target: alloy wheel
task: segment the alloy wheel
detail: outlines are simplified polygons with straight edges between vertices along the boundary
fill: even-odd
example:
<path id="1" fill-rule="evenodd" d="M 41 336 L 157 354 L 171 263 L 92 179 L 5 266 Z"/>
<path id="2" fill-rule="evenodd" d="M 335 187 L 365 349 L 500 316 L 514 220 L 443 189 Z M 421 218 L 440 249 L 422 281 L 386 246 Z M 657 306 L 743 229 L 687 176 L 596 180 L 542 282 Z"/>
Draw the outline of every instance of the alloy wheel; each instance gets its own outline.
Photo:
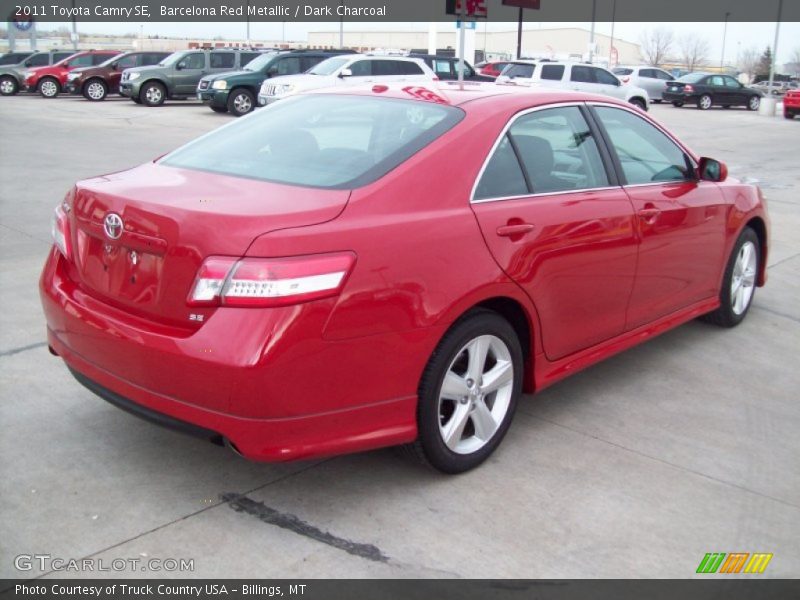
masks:
<path id="1" fill-rule="evenodd" d="M 245 114 L 249 112 L 252 108 L 252 102 L 250 98 L 247 94 L 238 94 L 234 99 L 233 103 L 237 113 L 241 114 Z"/>
<path id="2" fill-rule="evenodd" d="M 104 87 L 101 83 L 97 82 L 91 82 L 87 88 L 87 93 L 92 100 L 102 100 L 105 95 L 105 91 Z"/>
<path id="3" fill-rule="evenodd" d="M 50 80 L 46 80 L 40 84 L 40 91 L 42 95 L 49 98 L 57 95 L 58 89 L 56 83 Z"/>
<path id="4" fill-rule="evenodd" d="M 754 96 L 750 98 L 749 103 L 749 108 L 754 111 L 759 109 L 760 104 L 760 100 L 761 99 L 756 96 Z"/>
<path id="5" fill-rule="evenodd" d="M 712 104 L 712 100 L 710 96 L 704 95 L 706 96 L 701 97 L 699 101 L 700 108 L 703 110 L 707 110 L 711 108 Z"/>
<path id="6" fill-rule="evenodd" d="M 731 305 L 733 312 L 737 315 L 742 315 L 748 307 L 751 301 L 753 295 L 756 277 L 757 259 L 757 254 L 755 246 L 751 241 L 747 241 L 742 245 L 737 256 L 731 279 Z"/>
<path id="7" fill-rule="evenodd" d="M 446 373 L 439 394 L 439 432 L 446 446 L 453 452 L 459 454 L 471 454 L 483 448 L 493 437 L 504 420 L 512 399 L 514 380 L 514 368 L 510 351 L 504 341 L 494 335 L 482 335 L 471 340 L 459 351 Z"/>
<path id="8" fill-rule="evenodd" d="M 15 91 L 15 85 L 13 81 L 9 78 L 5 78 L 0 81 L 0 93 L 4 95 L 12 95 Z"/>
<path id="9" fill-rule="evenodd" d="M 156 86 L 148 87 L 145 93 L 146 100 L 151 104 L 157 104 L 161 102 L 162 98 L 162 93 L 160 89 Z"/>

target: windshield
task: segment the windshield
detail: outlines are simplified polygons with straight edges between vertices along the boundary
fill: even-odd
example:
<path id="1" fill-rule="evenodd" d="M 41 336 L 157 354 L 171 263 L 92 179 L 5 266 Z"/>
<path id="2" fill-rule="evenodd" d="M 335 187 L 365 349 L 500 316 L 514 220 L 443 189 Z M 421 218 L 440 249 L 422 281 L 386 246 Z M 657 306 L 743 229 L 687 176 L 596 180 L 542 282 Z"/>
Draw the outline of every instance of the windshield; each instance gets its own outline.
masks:
<path id="1" fill-rule="evenodd" d="M 331 75 L 350 60 L 349 58 L 334 57 L 323 61 L 308 71 L 308 74 L 317 75 Z"/>
<path id="2" fill-rule="evenodd" d="M 187 53 L 184 51 L 180 51 L 171 54 L 158 63 L 158 66 L 170 66 L 175 63 Z"/>
<path id="3" fill-rule="evenodd" d="M 246 118 L 210 133 L 164 157 L 160 164 L 286 184 L 334 189 L 351 189 L 377 180 L 450 129 L 463 118 L 463 111 L 455 107 L 418 101 L 356 96 L 313 94 L 283 100 Z"/>
<path id="4" fill-rule="evenodd" d="M 690 73 L 679 78 L 677 81 L 685 83 L 696 83 L 708 75 L 705 73 Z"/>
<path id="5" fill-rule="evenodd" d="M 618 75 L 629 75 L 633 73 L 633 69 L 627 68 L 615 68 L 612 72 Z"/>
<path id="6" fill-rule="evenodd" d="M 273 52 L 268 52 L 261 55 L 253 59 L 244 66 L 244 70 L 253 71 L 259 71 L 269 63 L 273 60 L 272 59 L 279 53 Z"/>

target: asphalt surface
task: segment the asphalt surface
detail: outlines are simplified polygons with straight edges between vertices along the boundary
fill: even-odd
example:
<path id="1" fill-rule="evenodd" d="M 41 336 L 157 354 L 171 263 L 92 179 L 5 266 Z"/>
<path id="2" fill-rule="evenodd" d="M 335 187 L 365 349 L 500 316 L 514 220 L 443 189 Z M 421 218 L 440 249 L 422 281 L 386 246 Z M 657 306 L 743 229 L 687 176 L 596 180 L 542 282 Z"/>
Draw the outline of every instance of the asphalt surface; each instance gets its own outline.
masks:
<path id="1" fill-rule="evenodd" d="M 768 196 L 773 228 L 768 286 L 758 290 L 748 319 L 732 331 L 695 321 L 577 375 L 521 403 L 512 428 L 498 452 L 482 468 L 458 477 L 438 475 L 385 450 L 318 461 L 277 465 L 247 462 L 226 450 L 143 422 L 103 402 L 75 382 L 61 361 L 48 354 L 36 282 L 50 245 L 51 211 L 76 179 L 135 166 L 230 120 L 190 101 L 150 109 L 116 98 L 97 104 L 78 98 L 0 98 L 0 553 L 0 577 L 76 576 L 313 577 L 691 577 L 706 552 L 767 552 L 775 554 L 763 577 L 788 577 L 800 574 L 800 302 L 800 123 L 736 110 L 653 107 L 652 113 L 702 154 L 727 161 L 734 176 L 758 179 Z M 114 559 L 194 559 L 194 572 L 155 571 L 59 572 L 35 563 L 25 572 L 15 569 L 15 556 L 38 554 L 61 558 L 99 558 L 107 569 Z"/>

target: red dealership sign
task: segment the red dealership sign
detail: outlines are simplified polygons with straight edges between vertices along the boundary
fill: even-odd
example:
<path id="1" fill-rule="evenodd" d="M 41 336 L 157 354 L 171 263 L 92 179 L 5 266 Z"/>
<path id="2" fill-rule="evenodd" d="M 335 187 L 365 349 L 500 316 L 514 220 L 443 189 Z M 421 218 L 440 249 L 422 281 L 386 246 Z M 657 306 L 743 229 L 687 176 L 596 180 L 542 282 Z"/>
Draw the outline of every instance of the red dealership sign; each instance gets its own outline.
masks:
<path id="1" fill-rule="evenodd" d="M 536 10 L 540 9 L 541 0 L 502 0 L 503 5 Z"/>

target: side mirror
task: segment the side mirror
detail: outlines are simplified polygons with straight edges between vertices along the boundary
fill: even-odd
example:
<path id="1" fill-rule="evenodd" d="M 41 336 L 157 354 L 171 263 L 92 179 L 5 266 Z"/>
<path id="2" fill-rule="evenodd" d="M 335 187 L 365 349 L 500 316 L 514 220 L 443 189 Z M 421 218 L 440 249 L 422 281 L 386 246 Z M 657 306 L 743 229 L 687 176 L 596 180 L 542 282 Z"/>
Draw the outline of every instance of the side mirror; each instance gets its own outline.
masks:
<path id="1" fill-rule="evenodd" d="M 186 64 L 186 63 L 182 61 L 178 63 L 177 63 L 175 67 L 176 70 L 182 70 L 185 68 Z"/>
<path id="2" fill-rule="evenodd" d="M 722 162 L 714 159 L 704 157 L 700 159 L 699 166 L 699 174 L 701 180 L 719 182 L 724 182 L 728 176 L 728 170 L 726 165 Z"/>
<path id="3" fill-rule="evenodd" d="M 345 68 L 340 71 L 339 76 L 340 78 L 351 77 L 353 74 L 351 69 L 349 68 Z"/>

